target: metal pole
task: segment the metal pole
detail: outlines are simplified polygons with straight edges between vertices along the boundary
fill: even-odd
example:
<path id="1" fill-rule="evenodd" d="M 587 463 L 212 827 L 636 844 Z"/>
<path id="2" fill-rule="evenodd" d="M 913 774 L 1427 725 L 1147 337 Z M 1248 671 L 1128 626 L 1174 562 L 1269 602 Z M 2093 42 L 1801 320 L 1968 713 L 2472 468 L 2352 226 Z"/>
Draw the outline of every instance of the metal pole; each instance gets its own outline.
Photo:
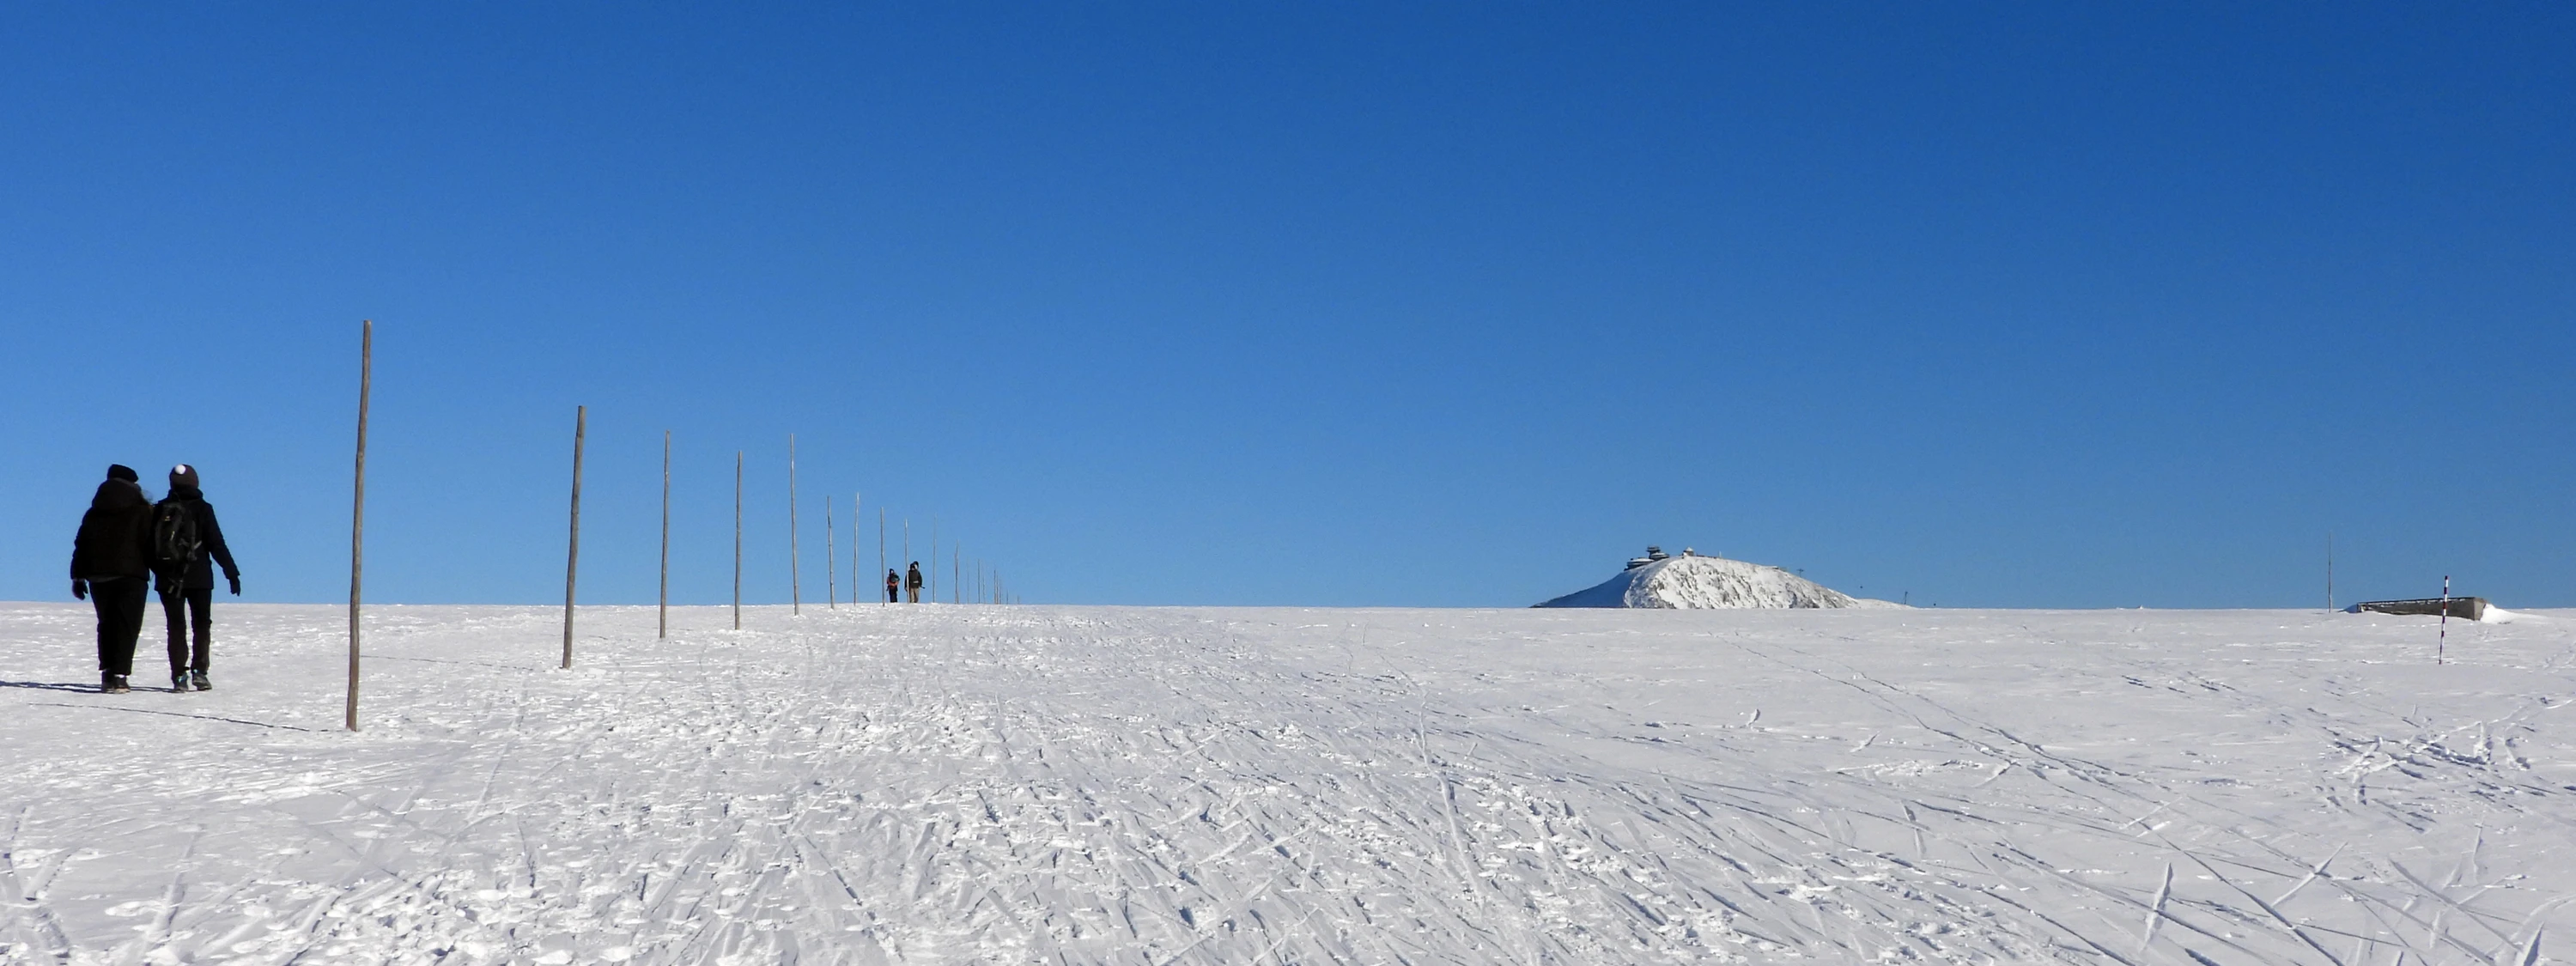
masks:
<path id="1" fill-rule="evenodd" d="M 2440 628 L 2437 638 L 2437 665 L 2444 662 L 2446 650 L 2447 622 L 2450 597 L 2450 575 L 2444 575 L 2441 608 Z"/>
<path id="2" fill-rule="evenodd" d="M 577 572 L 580 507 L 584 441 L 586 433 L 586 406 L 577 406 L 577 422 L 573 464 L 573 477 L 571 495 L 563 647 L 561 667 L 567 669 L 572 666 L 575 610 L 575 591 Z"/>
<path id="3" fill-rule="evenodd" d="M 362 325 L 362 363 L 361 388 L 358 411 L 353 493 L 352 553 L 348 632 L 349 655 L 344 728 L 353 732 L 359 730 L 358 719 L 361 639 L 364 486 L 371 374 L 372 320 L 363 320 Z"/>
<path id="4" fill-rule="evenodd" d="M 885 509 L 881 506 L 880 515 L 879 566 L 877 570 L 891 572 L 886 566 L 886 518 Z M 891 604 L 893 595 L 889 594 L 886 603 Z"/>

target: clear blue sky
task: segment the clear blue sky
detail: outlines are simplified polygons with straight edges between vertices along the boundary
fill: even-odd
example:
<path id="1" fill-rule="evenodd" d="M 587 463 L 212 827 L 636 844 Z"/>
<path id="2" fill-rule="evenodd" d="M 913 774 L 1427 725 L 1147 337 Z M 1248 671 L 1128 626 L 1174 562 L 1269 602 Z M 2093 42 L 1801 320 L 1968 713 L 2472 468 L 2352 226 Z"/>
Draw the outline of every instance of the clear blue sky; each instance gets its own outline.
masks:
<path id="1" fill-rule="evenodd" d="M 1034 602 L 1519 606 L 1601 581 L 1648 542 L 1791 566 L 1840 589 L 1954 606 L 2316 606 L 2332 530 L 2344 599 L 2434 593 L 2442 573 L 2508 607 L 2576 604 L 2576 5 L 2131 4 L 885 4 L 13 4 L 0 24 L 0 599 L 65 599 L 70 536 L 104 465 L 200 464 L 257 600 L 328 601 L 344 596 L 358 321 L 378 325 L 368 530 L 371 598 L 422 603 L 559 600 L 574 405 L 591 407 L 583 598 L 651 601 L 661 431 L 676 432 L 675 599 L 716 604 L 728 595 L 733 453 L 748 451 L 749 596 L 787 598 L 786 437 L 799 435 L 807 596 L 821 597 L 821 498 L 865 491 L 870 567 L 877 507 L 959 537 Z"/>

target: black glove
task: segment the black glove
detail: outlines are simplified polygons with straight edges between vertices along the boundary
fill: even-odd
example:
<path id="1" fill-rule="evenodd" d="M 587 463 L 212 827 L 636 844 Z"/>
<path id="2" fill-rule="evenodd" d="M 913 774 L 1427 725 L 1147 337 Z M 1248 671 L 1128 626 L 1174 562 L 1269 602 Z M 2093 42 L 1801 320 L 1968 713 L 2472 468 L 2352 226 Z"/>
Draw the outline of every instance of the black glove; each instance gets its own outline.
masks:
<path id="1" fill-rule="evenodd" d="M 72 594 L 76 599 L 85 600 L 88 594 L 88 584 L 85 580 L 74 579 L 72 583 Z"/>
<path id="2" fill-rule="evenodd" d="M 238 575 L 228 575 L 229 589 L 232 596 L 239 596 L 241 593 L 241 583 Z"/>

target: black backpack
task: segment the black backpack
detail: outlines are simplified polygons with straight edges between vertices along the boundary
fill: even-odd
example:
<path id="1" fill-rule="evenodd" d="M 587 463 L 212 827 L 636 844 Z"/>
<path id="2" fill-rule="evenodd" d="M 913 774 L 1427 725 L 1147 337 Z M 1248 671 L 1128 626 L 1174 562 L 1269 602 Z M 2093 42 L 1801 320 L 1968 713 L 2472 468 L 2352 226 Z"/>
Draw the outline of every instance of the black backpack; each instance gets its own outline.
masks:
<path id="1" fill-rule="evenodd" d="M 155 563 L 167 567 L 182 567 L 194 564 L 201 549 L 201 539 L 193 503 L 183 501 L 165 501 L 155 508 L 152 530 L 152 545 Z"/>

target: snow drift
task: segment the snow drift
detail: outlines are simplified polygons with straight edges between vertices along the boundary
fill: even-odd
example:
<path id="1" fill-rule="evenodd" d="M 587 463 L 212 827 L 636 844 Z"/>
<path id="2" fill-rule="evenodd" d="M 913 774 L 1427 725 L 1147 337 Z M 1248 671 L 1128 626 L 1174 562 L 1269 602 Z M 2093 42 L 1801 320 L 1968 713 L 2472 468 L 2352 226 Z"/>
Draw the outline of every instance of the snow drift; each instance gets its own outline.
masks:
<path id="1" fill-rule="evenodd" d="M 1897 603 L 1853 597 L 1807 580 L 1778 567 L 1722 558 L 1687 554 L 1676 557 L 1651 557 L 1599 585 L 1535 605 L 1539 607 L 1684 609 L 1789 609 L 1902 607 Z"/>

